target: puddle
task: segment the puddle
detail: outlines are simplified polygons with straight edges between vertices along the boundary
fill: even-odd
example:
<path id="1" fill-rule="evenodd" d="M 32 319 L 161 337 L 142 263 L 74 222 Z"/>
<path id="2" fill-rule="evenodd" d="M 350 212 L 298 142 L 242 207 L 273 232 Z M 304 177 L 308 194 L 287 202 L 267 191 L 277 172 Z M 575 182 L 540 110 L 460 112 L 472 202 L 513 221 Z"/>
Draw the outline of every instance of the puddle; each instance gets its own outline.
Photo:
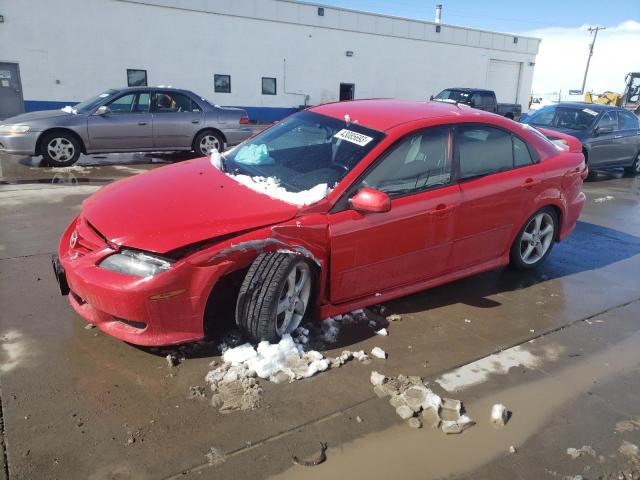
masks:
<path id="1" fill-rule="evenodd" d="M 402 465 L 402 479 L 417 479 L 446 477 L 471 472 L 499 456 L 507 455 L 510 445 L 518 447 L 523 444 L 545 424 L 554 412 L 572 399 L 587 391 L 595 381 L 599 383 L 636 368 L 640 360 L 640 351 L 637 347 L 640 337 L 640 331 L 608 349 L 591 356 L 542 379 L 497 392 L 474 402 L 467 402 L 466 407 L 478 424 L 461 435 L 445 436 L 440 432 L 425 428 L 418 430 L 407 429 L 405 425 L 398 425 L 381 432 L 372 433 L 347 444 L 327 450 L 327 462 L 312 469 L 291 468 L 273 479 L 321 479 L 342 477 L 345 472 L 358 472 L 358 476 L 366 478 L 396 478 Z M 489 419 L 491 408 L 494 403 L 504 403 L 515 414 L 506 427 L 498 430 L 491 426 Z"/>

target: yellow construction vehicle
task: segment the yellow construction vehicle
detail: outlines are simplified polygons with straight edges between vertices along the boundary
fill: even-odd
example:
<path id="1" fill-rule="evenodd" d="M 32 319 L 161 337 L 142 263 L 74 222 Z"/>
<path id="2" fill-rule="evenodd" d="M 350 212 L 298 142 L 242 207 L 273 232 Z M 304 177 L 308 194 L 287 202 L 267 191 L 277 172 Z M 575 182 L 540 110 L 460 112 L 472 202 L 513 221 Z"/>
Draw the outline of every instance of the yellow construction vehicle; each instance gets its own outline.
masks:
<path id="1" fill-rule="evenodd" d="M 601 104 L 615 106 L 621 106 L 630 110 L 640 116 L 640 72 L 630 72 L 625 77 L 625 89 L 623 94 L 616 93 L 608 91 L 601 94 L 596 94 L 589 92 L 584 92 L 584 102 L 589 103 Z"/>

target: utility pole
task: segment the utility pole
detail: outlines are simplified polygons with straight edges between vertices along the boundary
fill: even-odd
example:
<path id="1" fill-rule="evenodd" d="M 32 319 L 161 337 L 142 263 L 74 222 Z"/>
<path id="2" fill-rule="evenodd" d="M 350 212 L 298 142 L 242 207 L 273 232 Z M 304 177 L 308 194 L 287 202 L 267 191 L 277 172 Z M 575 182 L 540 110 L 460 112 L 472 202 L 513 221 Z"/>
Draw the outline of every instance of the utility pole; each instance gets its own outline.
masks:
<path id="1" fill-rule="evenodd" d="M 589 54 L 584 75 L 582 87 L 582 94 L 584 94 L 586 83 L 587 76 L 589 68 L 591 58 L 593 54 L 593 51 L 597 36 L 599 30 L 603 30 L 607 27 L 596 26 L 595 28 L 591 27 L 587 28 L 589 32 L 594 34 L 593 42 L 590 45 Z"/>

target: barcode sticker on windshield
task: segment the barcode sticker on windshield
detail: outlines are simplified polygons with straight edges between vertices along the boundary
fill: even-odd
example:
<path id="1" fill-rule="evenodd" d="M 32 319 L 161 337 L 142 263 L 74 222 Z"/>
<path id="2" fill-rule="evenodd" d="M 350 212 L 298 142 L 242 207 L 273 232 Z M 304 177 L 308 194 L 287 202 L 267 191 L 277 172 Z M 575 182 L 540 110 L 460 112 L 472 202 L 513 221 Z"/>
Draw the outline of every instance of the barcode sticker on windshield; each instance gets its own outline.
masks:
<path id="1" fill-rule="evenodd" d="M 368 144 L 374 138 L 346 129 L 342 129 L 334 135 L 334 137 L 340 139 L 356 144 L 360 146 L 364 146 Z"/>
<path id="2" fill-rule="evenodd" d="M 582 111 L 589 114 L 593 116 L 597 116 L 598 114 L 597 112 L 592 110 L 588 108 L 584 108 Z"/>

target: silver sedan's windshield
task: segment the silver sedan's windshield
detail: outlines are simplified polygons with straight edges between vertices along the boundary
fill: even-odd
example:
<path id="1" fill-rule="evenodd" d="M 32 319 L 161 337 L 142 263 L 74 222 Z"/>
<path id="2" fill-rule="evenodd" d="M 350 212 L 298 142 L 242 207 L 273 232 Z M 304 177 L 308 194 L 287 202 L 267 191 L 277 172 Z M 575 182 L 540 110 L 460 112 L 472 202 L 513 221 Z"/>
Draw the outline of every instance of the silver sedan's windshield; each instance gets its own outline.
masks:
<path id="1" fill-rule="evenodd" d="M 224 166 L 228 173 L 268 178 L 291 193 L 309 190 L 320 184 L 326 184 L 330 189 L 341 180 L 383 137 L 383 133 L 360 125 L 349 119 L 341 120 L 307 111 L 303 111 L 291 116 L 228 152 L 223 156 Z"/>
<path id="2" fill-rule="evenodd" d="M 88 113 L 100 104 L 105 100 L 105 98 L 113 96 L 118 91 L 114 90 L 108 90 L 104 92 L 80 103 L 76 104 L 73 108 L 75 110 L 79 113 Z"/>

